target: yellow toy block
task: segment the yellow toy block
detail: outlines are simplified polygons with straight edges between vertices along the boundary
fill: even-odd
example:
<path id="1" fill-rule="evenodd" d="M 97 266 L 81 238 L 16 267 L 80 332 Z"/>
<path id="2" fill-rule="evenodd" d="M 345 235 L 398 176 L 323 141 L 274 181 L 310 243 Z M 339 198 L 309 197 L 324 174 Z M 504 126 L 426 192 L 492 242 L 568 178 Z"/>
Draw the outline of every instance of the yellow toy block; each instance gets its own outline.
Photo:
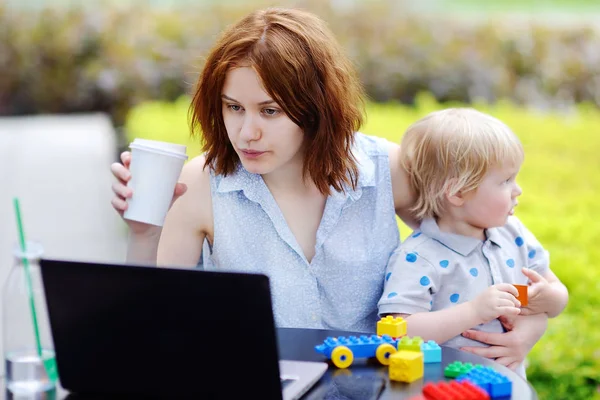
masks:
<path id="1" fill-rule="evenodd" d="M 410 383 L 423 377 L 424 373 L 424 362 L 423 353 L 414 351 L 399 351 L 389 356 L 390 363 L 389 366 L 389 379 L 396 381 Z"/>
<path id="2" fill-rule="evenodd" d="M 401 317 L 386 316 L 380 319 L 377 323 L 377 335 L 381 336 L 385 334 L 390 336 L 393 338 L 398 338 L 406 335 L 407 329 L 407 325 L 405 320 Z"/>

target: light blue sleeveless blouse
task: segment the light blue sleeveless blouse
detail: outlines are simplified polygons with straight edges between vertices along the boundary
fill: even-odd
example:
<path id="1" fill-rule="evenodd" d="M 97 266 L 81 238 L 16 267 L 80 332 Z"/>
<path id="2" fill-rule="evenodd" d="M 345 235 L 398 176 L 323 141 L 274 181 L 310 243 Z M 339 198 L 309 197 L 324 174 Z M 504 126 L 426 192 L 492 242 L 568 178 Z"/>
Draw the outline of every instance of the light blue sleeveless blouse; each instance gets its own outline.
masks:
<path id="1" fill-rule="evenodd" d="M 248 173 L 241 165 L 237 171 L 227 177 L 211 174 L 211 183 L 214 225 L 214 238 L 212 246 L 205 241 L 199 267 L 208 270 L 221 270 L 263 273 L 270 277 L 275 322 L 278 327 L 295 327 L 375 332 L 377 319 L 377 303 L 383 291 L 384 275 L 389 257 L 399 244 L 399 235 L 392 192 L 387 140 L 357 133 L 353 151 L 359 163 L 359 176 L 357 189 L 346 188 L 346 193 L 334 192 L 327 200 L 322 219 L 316 234 L 316 251 L 312 261 L 308 262 L 265 183 L 260 175 Z M 244 312 L 244 304 L 239 304 L 239 310 L 224 310 L 224 312 Z"/>

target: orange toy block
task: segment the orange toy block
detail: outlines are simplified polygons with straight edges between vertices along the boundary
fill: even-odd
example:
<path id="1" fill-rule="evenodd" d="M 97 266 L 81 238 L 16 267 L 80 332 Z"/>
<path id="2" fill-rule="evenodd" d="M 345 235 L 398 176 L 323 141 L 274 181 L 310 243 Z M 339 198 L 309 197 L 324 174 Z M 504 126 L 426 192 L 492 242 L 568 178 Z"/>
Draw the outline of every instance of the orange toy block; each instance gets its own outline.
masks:
<path id="1" fill-rule="evenodd" d="M 514 284 L 513 286 L 518 290 L 519 294 L 517 298 L 521 303 L 521 306 L 524 307 L 528 305 L 528 285 L 520 285 Z"/>

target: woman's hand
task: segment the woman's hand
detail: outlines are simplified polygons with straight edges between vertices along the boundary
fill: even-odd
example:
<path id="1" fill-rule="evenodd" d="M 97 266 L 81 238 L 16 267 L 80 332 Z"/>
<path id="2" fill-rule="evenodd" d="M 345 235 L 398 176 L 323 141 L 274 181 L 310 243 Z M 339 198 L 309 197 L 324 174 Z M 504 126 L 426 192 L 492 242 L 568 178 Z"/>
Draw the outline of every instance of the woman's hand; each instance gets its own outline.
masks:
<path id="1" fill-rule="evenodd" d="M 111 201 L 113 207 L 123 218 L 123 214 L 127 209 L 127 199 L 131 198 L 133 194 L 132 189 L 127 186 L 127 182 L 131 179 L 130 167 L 131 159 L 131 153 L 126 151 L 121 154 L 121 159 L 122 163 L 113 163 L 111 166 L 111 172 L 118 181 L 113 184 L 112 189 L 115 195 Z M 124 219 L 130 229 L 131 233 L 137 236 L 159 236 L 161 228 L 153 225 Z M 182 183 L 177 183 L 171 204 L 187 191 L 187 186 Z"/>
<path id="2" fill-rule="evenodd" d="M 464 337 L 482 342 L 490 345 L 490 347 L 464 347 L 460 349 L 487 358 L 493 359 L 497 362 L 514 370 L 524 361 L 528 353 L 543 335 L 547 327 L 548 316 L 544 313 L 528 316 L 518 316 L 512 321 L 513 325 L 512 329 L 504 333 L 491 333 L 473 330 L 469 330 L 463 333 Z"/>

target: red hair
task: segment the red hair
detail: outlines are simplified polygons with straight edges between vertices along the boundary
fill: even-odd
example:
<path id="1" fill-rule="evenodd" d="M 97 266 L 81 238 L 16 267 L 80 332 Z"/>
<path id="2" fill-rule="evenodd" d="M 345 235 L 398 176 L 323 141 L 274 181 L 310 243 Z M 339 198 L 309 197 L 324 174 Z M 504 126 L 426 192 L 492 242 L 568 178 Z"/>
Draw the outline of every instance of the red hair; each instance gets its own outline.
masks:
<path id="1" fill-rule="evenodd" d="M 240 161 L 228 138 L 223 119 L 221 95 L 227 72 L 232 68 L 243 65 L 252 67 L 259 76 L 266 91 L 282 108 L 289 118 L 304 131 L 306 139 L 303 176 L 311 178 L 322 194 L 329 195 L 331 186 L 335 191 L 342 191 L 345 183 L 356 189 L 358 177 L 357 163 L 351 151 L 355 133 L 362 126 L 364 111 L 364 92 L 353 66 L 324 22 L 315 15 L 301 10 L 270 8 L 252 13 L 224 31 L 221 37 L 209 54 L 203 70 L 199 78 L 189 111 L 192 134 L 201 135 L 207 164 L 217 173 L 225 175 L 232 173 Z"/>

